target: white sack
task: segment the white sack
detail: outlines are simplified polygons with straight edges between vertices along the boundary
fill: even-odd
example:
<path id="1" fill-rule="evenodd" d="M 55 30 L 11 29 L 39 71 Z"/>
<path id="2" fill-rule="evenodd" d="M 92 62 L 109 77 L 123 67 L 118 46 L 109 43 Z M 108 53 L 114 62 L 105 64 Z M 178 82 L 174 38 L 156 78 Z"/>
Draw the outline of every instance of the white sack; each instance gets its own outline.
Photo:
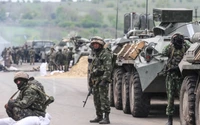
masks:
<path id="1" fill-rule="evenodd" d="M 46 76 L 47 75 L 46 66 L 47 68 L 47 63 L 45 62 L 46 63 L 42 63 L 40 66 L 40 75 L 42 76 Z"/>
<path id="2" fill-rule="evenodd" d="M 18 121 L 16 121 L 11 118 L 6 118 L 0 119 L 0 125 L 50 125 L 51 116 L 47 113 L 46 114 L 44 119 L 44 117 L 30 116 L 25 118 Z"/>

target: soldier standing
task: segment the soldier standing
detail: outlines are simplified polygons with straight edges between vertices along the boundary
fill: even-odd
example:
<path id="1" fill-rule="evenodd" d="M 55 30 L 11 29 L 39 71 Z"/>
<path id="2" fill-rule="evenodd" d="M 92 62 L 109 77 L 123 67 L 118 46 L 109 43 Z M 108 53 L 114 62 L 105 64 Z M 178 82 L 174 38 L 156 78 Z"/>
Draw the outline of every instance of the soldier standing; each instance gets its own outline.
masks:
<path id="1" fill-rule="evenodd" d="M 16 84 L 20 92 L 17 98 L 15 99 L 10 99 L 6 105 L 5 104 L 6 111 L 9 117 L 10 117 L 17 121 L 27 117 L 30 116 L 40 116 L 45 117 L 46 111 L 46 106 L 45 104 L 46 100 L 46 96 L 43 89 L 37 86 L 37 84 L 28 84 L 29 77 L 28 74 L 27 74 L 23 72 L 17 72 L 14 77 L 14 81 Z"/>
<path id="2" fill-rule="evenodd" d="M 68 71 L 68 66 L 69 68 L 68 63 L 68 59 L 67 61 L 68 57 L 67 58 L 68 54 L 68 49 L 65 45 L 63 52 L 64 58 L 63 57 L 64 68 L 64 72 Z"/>
<path id="3" fill-rule="evenodd" d="M 10 47 L 6 49 L 6 52 L 4 58 L 5 58 L 4 63 L 5 66 L 9 68 L 10 67 L 12 63 L 12 59 L 11 50 L 10 51 L 11 48 Z"/>
<path id="4" fill-rule="evenodd" d="M 111 81 L 112 63 L 112 56 L 110 52 L 103 48 L 103 47 L 105 43 L 101 37 L 96 36 L 91 39 L 91 46 L 94 52 L 94 58 L 89 68 L 90 68 L 90 80 L 89 84 L 90 86 L 93 90 L 93 98 L 97 116 L 94 120 L 90 120 L 91 123 L 108 124 L 110 124 L 109 116 L 110 110 L 110 103 L 108 97 L 108 90 L 109 84 Z"/>
<path id="5" fill-rule="evenodd" d="M 32 65 L 34 65 L 35 61 L 35 51 L 32 47 L 30 51 L 29 50 L 30 61 L 30 65 L 34 64 Z"/>
<path id="6" fill-rule="evenodd" d="M 174 100 L 175 96 L 178 96 L 178 98 L 180 93 L 180 89 L 182 82 L 183 78 L 182 77 L 180 71 L 178 67 L 178 65 L 182 59 L 185 53 L 189 47 L 189 45 L 185 43 L 184 38 L 184 36 L 179 33 L 175 33 L 172 37 L 171 40 L 171 44 L 167 45 L 163 51 L 163 55 L 168 57 L 167 67 L 166 70 L 168 71 L 166 77 L 166 89 L 168 101 L 168 104 L 166 110 L 166 115 L 168 115 L 168 120 L 167 125 L 172 125 L 173 123 L 174 105 Z"/>
<path id="7" fill-rule="evenodd" d="M 52 46 L 51 51 L 49 55 L 49 67 L 50 69 L 48 70 L 53 71 L 56 69 L 57 65 L 55 62 L 56 54 L 55 50 Z"/>
<path id="8" fill-rule="evenodd" d="M 58 68 L 57 66 L 58 70 L 63 70 L 63 68 L 64 62 L 63 64 L 64 60 L 63 61 L 64 57 L 64 54 L 62 53 L 62 49 L 59 49 L 59 50 L 56 55 L 56 62 L 58 66 Z"/>
<path id="9" fill-rule="evenodd" d="M 67 56 L 68 65 L 67 69 L 67 71 L 70 65 L 70 61 L 73 60 L 73 51 L 72 53 L 73 47 L 69 47 L 69 50 Z"/>

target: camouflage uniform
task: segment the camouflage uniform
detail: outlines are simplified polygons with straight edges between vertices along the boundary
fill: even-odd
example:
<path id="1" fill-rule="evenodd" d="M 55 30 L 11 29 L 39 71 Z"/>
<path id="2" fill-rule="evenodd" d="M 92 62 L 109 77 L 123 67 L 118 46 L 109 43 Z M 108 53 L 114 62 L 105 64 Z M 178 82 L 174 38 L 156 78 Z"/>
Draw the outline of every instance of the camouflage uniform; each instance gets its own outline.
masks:
<path id="1" fill-rule="evenodd" d="M 65 72 L 68 71 L 68 66 L 69 68 L 68 63 L 68 59 L 67 61 L 68 56 L 67 58 L 68 54 L 68 49 L 65 47 L 62 53 L 63 53 L 64 57 L 63 61 L 64 65 L 64 70 Z"/>
<path id="2" fill-rule="evenodd" d="M 183 44 L 181 49 L 175 49 L 177 48 L 173 45 L 175 44 L 170 44 L 164 48 L 163 53 L 163 55 L 168 57 L 168 59 L 167 68 L 164 70 L 169 70 L 169 72 L 167 72 L 166 81 L 166 89 L 168 101 L 168 104 L 166 110 L 166 115 L 171 116 L 173 116 L 174 112 L 174 102 L 175 96 L 178 96 L 178 98 L 180 93 L 180 89 L 182 82 L 183 78 L 182 77 L 180 71 L 178 67 L 178 65 L 182 59 L 185 53 L 189 47 L 189 45 L 183 41 Z"/>
<path id="3" fill-rule="evenodd" d="M 60 68 L 57 70 L 63 70 L 64 60 L 64 56 L 65 58 L 64 54 L 63 54 L 61 49 L 60 48 L 56 55 L 56 62 L 58 66 L 57 68 Z"/>
<path id="4" fill-rule="evenodd" d="M 55 48 L 51 48 L 51 51 L 49 55 L 49 67 L 50 69 L 48 70 L 52 71 L 56 69 L 57 65 L 55 62 L 56 57 L 56 53 L 54 49 Z"/>
<path id="5" fill-rule="evenodd" d="M 112 56 L 110 52 L 102 47 L 100 50 L 95 52 L 94 58 L 91 64 L 90 69 L 91 73 L 90 74 L 91 77 L 89 78 L 91 79 L 90 86 L 94 87 L 93 88 L 93 95 L 94 103 L 96 111 L 97 119 L 89 121 L 92 122 L 105 122 L 108 124 L 110 123 L 108 115 L 109 115 L 110 111 L 110 103 L 108 97 L 108 92 L 109 84 L 111 80 L 112 62 Z M 102 121 L 103 113 L 105 113 L 105 117 Z M 91 43 L 93 44 L 95 41 Z"/>
<path id="6" fill-rule="evenodd" d="M 35 84 L 33 84 L 34 81 L 31 82 L 33 83 L 28 83 L 28 79 L 28 75 L 26 74 L 22 72 L 18 72 L 17 74 L 16 72 L 16 76 L 14 80 L 16 84 L 18 83 L 16 81 L 19 79 L 25 79 L 26 81 L 19 87 L 17 88 L 21 91 L 20 92 L 17 98 L 9 100 L 8 105 L 8 106 L 6 109 L 6 111 L 9 117 L 10 117 L 17 121 L 29 116 L 45 116 L 46 112 L 45 113 L 46 107 L 45 103 L 46 101 L 46 96 L 40 92 L 38 91 L 43 91 L 44 93 L 44 90 L 39 87 L 38 87 L 37 83 Z M 21 75 L 25 75 L 23 76 L 21 78 L 19 75 L 23 74 Z M 27 79 L 24 78 L 24 76 L 26 77 Z"/>
<path id="7" fill-rule="evenodd" d="M 33 48 L 29 51 L 30 61 L 30 65 L 34 64 L 32 65 L 34 65 L 35 61 L 35 50 Z"/>

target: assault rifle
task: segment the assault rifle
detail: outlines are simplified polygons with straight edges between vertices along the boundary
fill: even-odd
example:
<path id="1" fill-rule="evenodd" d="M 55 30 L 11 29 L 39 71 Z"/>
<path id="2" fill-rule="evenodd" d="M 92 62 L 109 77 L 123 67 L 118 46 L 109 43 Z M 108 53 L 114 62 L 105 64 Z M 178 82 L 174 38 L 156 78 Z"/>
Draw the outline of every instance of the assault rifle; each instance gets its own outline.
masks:
<path id="1" fill-rule="evenodd" d="M 172 68 L 171 68 L 167 70 L 163 70 L 157 73 L 157 75 L 160 75 L 158 76 L 163 75 L 164 75 L 168 72 L 175 71 L 179 69 L 179 67 L 177 66 Z M 165 69 L 165 68 L 164 67 L 164 69 Z"/>
<path id="2" fill-rule="evenodd" d="M 83 100 L 84 105 L 83 103 L 83 107 L 85 107 L 85 105 L 87 102 L 88 98 L 92 93 L 92 88 L 90 88 L 86 98 L 84 102 Z"/>

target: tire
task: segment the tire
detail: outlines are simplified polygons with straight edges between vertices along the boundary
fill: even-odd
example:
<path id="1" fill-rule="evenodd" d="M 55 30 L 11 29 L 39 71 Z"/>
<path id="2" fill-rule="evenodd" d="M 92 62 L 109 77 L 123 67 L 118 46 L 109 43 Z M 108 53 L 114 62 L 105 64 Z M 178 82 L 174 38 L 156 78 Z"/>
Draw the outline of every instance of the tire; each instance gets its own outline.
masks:
<path id="1" fill-rule="evenodd" d="M 195 105 L 195 110 L 196 112 L 195 113 L 196 125 L 200 125 L 200 86 L 199 84 L 197 91 Z"/>
<path id="2" fill-rule="evenodd" d="M 130 73 L 126 73 L 123 75 L 122 82 L 122 108 L 124 113 L 126 114 L 130 114 L 130 108 L 129 93 L 129 85 L 130 77 Z"/>
<path id="3" fill-rule="evenodd" d="M 110 104 L 111 107 L 114 107 L 114 100 L 113 87 L 113 83 L 110 83 L 109 85 L 109 89 L 108 93 Z"/>
<path id="4" fill-rule="evenodd" d="M 195 96 L 194 91 L 195 93 L 195 87 L 197 80 L 197 76 L 186 76 L 183 81 L 181 88 L 180 95 L 180 106 L 179 106 L 180 119 L 181 125 L 195 125 Z"/>
<path id="5" fill-rule="evenodd" d="M 136 71 L 135 73 L 131 75 L 130 79 L 129 92 L 130 108 L 132 116 L 135 117 L 147 117 L 149 113 L 150 107 L 150 97 L 146 94 L 142 92 L 142 91 L 139 75 Z"/>
<path id="6" fill-rule="evenodd" d="M 121 110 L 122 108 L 122 78 L 124 71 L 122 68 L 119 68 L 115 70 L 114 73 L 113 86 L 114 104 L 116 109 Z"/>

